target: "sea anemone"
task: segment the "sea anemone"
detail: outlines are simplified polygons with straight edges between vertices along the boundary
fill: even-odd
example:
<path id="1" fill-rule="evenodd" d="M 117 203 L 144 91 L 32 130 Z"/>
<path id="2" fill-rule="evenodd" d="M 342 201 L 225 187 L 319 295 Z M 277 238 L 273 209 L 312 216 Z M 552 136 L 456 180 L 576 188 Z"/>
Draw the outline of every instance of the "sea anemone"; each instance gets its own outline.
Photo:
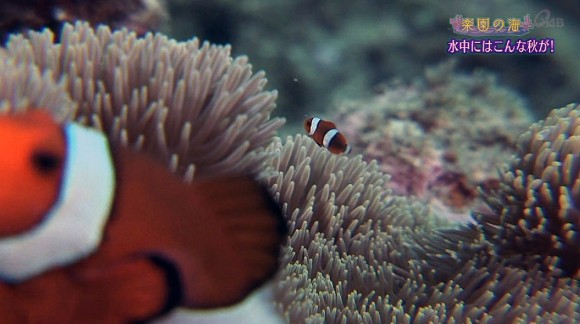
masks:
<path id="1" fill-rule="evenodd" d="M 64 82 L 56 82 L 50 70 L 42 73 L 37 66 L 30 64 L 18 64 L 14 59 L 0 50 L 0 113 L 4 113 L 21 110 L 31 106 L 36 107 L 45 107 L 51 110 L 58 120 L 63 120 L 72 116 L 76 109 L 76 103 L 72 101 L 68 93 Z"/>
<path id="2" fill-rule="evenodd" d="M 477 225 L 456 225 L 430 215 L 426 206 L 413 202 L 407 198 L 394 196 L 383 188 L 388 177 L 379 171 L 376 162 L 365 163 L 360 156 L 350 157 L 333 155 L 315 145 L 309 138 L 299 135 L 287 139 L 285 143 L 275 143 L 269 150 L 275 153 L 267 164 L 278 174 L 270 182 L 273 193 L 282 205 L 289 222 L 289 239 L 284 249 L 283 266 L 276 283 L 275 295 L 280 311 L 290 323 L 345 323 L 506 321 L 564 321 L 575 322 L 580 320 L 580 286 L 576 279 L 560 278 L 532 259 L 520 254 L 507 262 L 498 255 Z"/>
<path id="3" fill-rule="evenodd" d="M 177 42 L 159 34 L 148 34 L 141 38 L 125 30 L 112 32 L 108 27 L 101 26 L 95 30 L 86 23 L 78 23 L 74 25 L 65 24 L 59 42 L 54 42 L 52 31 L 30 32 L 27 36 L 21 35 L 13 36 L 6 46 L 5 53 L 18 65 L 34 65 L 43 73 L 50 73 L 56 81 L 62 80 L 72 100 L 79 105 L 73 118 L 105 132 L 113 143 L 132 147 L 150 154 L 169 166 L 172 171 L 191 181 L 195 170 L 196 178 L 230 174 L 257 173 L 265 156 L 264 150 L 284 120 L 278 118 L 270 119 L 270 113 L 275 107 L 276 91 L 264 91 L 266 80 L 263 72 L 252 74 L 252 67 L 245 56 L 232 59 L 229 46 L 217 46 L 194 39 L 186 42 Z"/>
<path id="4" fill-rule="evenodd" d="M 299 135 L 288 139 L 285 144 L 277 143 L 270 150 L 275 152 L 269 164 L 278 175 L 271 180 L 272 191 L 281 204 L 288 219 L 290 236 L 285 251 L 284 264 L 276 290 L 280 308 L 290 322 L 324 321 L 329 322 L 382 322 L 420 315 L 433 306 L 427 301 L 435 291 L 427 283 L 433 284 L 447 279 L 465 262 L 461 255 L 471 253 L 471 244 L 477 240 L 477 231 L 468 230 L 462 231 L 451 230 L 446 234 L 438 228 L 447 222 L 432 217 L 423 205 L 402 197 L 395 197 L 383 188 L 389 177 L 379 171 L 376 162 L 365 163 L 360 155 L 352 158 L 333 155 L 315 145 L 311 139 Z"/>
<path id="5" fill-rule="evenodd" d="M 501 186 L 497 193 L 487 199 L 495 213 L 481 214 L 480 219 L 490 240 L 496 244 L 500 254 L 509 255 L 514 253 L 547 257 L 557 257 L 556 266 L 571 276 L 577 276 L 580 265 L 580 106 L 573 103 L 563 108 L 553 110 L 545 120 L 534 124 L 518 139 L 516 156 L 503 174 Z"/>

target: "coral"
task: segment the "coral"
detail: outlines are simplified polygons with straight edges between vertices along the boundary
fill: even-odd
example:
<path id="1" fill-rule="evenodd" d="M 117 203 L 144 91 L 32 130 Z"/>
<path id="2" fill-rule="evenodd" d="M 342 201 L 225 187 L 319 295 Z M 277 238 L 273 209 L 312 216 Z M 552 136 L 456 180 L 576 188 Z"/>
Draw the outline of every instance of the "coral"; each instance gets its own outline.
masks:
<path id="1" fill-rule="evenodd" d="M 486 230 L 487 237 L 495 243 L 500 255 L 526 254 L 547 257 L 557 257 L 556 265 L 568 275 L 577 276 L 580 268 L 580 106 L 573 103 L 563 108 L 553 110 L 545 121 L 533 124 L 517 141 L 516 158 L 505 168 L 500 189 L 487 199 L 495 213 L 480 213 L 480 221 Z"/>
<path id="2" fill-rule="evenodd" d="M 218 46 L 207 43 L 200 44 L 196 38 L 187 42 L 177 42 L 159 34 L 147 34 L 143 39 L 126 30 L 112 32 L 107 26 L 93 30 L 86 22 L 73 25 L 65 25 L 59 43 L 55 43 L 51 31 L 32 32 L 27 36 L 14 36 L 7 45 L 5 51 L 17 64 L 29 64 L 63 82 L 72 100 L 78 104 L 75 119 L 104 131 L 113 143 L 130 146 L 149 153 L 169 166 L 171 170 L 183 176 L 189 182 L 195 175 L 201 177 L 238 173 L 259 173 L 260 161 L 265 157 L 264 148 L 284 121 L 278 118 L 270 119 L 270 113 L 275 106 L 276 91 L 263 91 L 266 81 L 263 71 L 254 75 L 246 57 L 230 58 L 230 46 Z"/>
<path id="3" fill-rule="evenodd" d="M 74 23 L 78 20 L 82 20 L 90 22 L 92 26 L 97 26 L 103 24 L 108 26 L 113 29 L 117 29 L 126 28 L 137 33 L 138 35 L 142 35 L 149 31 L 158 31 L 168 19 L 168 13 L 166 7 L 165 0 L 126 0 L 120 1 L 112 0 L 82 1 L 60 0 L 56 2 L 53 12 L 58 12 L 58 19 L 64 22 Z"/>
<path id="4" fill-rule="evenodd" d="M 115 28 L 127 28 L 142 34 L 148 31 L 158 30 L 167 18 L 168 14 L 166 10 L 164 0 L 94 0 L 90 1 L 86 0 L 77 1 L 65 0 L 43 1 L 39 0 L 27 1 L 5 0 L 0 3 L 0 41 L 4 41 L 9 34 L 31 30 L 38 30 L 45 27 L 51 29 L 58 35 L 63 24 L 67 22 L 72 23 L 78 20 L 88 21 L 94 26 L 101 24 L 105 24 Z"/>
<path id="5" fill-rule="evenodd" d="M 427 70 L 424 77 L 411 84 L 386 86 L 379 95 L 369 100 L 344 102 L 339 108 L 334 119 L 349 141 L 355 152 L 361 152 L 367 161 L 374 159 L 378 161 L 380 170 L 393 176 L 387 185 L 395 194 L 419 196 L 428 202 L 441 213 L 455 219 L 466 219 L 470 208 L 478 203 L 476 186 L 493 186 L 498 182 L 496 165 L 507 160 L 513 152 L 513 146 L 517 137 L 531 122 L 522 100 L 515 94 L 497 84 L 493 76 L 483 73 L 466 75 L 455 72 L 455 61 L 448 61 Z"/>
<path id="6" fill-rule="evenodd" d="M 376 162 L 366 163 L 359 157 L 335 156 L 318 147 L 307 137 L 299 135 L 269 148 L 274 154 L 268 164 L 276 174 L 270 182 L 274 195 L 283 205 L 283 211 L 289 219 L 289 239 L 284 251 L 284 267 L 278 277 L 275 294 L 280 309 L 290 323 L 315 323 L 456 322 L 578 321 L 580 317 L 580 287 L 576 279 L 558 278 L 534 263 L 534 259 L 524 257 L 507 264 L 497 256 L 476 225 L 453 227 L 445 220 L 434 218 L 423 205 L 414 203 L 407 198 L 394 196 L 382 188 L 389 178 L 379 171 Z"/>

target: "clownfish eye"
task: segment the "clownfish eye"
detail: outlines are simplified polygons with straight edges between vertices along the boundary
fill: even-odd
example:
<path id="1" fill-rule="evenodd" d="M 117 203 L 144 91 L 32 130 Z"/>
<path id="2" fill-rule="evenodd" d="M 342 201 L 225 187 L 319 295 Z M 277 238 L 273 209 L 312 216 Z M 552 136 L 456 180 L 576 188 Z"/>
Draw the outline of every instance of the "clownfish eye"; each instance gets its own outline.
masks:
<path id="1" fill-rule="evenodd" d="M 57 154 L 53 152 L 45 151 L 37 151 L 32 154 L 31 159 L 32 164 L 35 169 L 42 175 L 49 175 L 58 170 L 59 170 L 60 166 L 62 162 L 62 158 Z"/>

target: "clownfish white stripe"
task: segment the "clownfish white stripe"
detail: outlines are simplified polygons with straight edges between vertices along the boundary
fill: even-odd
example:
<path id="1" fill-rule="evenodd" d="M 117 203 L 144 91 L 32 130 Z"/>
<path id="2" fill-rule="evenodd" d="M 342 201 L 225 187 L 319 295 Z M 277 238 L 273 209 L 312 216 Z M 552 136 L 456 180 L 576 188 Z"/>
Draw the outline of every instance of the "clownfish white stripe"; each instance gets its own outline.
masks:
<path id="1" fill-rule="evenodd" d="M 56 266 L 65 265 L 74 262 L 96 250 L 102 240 L 103 230 L 113 203 L 115 182 L 114 167 L 107 139 L 101 132 L 70 123 L 64 128 L 67 142 L 67 152 L 59 197 L 42 221 L 34 228 L 26 232 L 0 239 L 0 277 L 5 280 L 16 282 L 24 280 Z"/>
<path id="2" fill-rule="evenodd" d="M 324 136 L 323 141 L 322 143 L 324 147 L 328 148 L 332 139 L 338 134 L 338 130 L 334 129 L 330 129 Z"/>
<path id="3" fill-rule="evenodd" d="M 316 131 L 318 127 L 319 121 L 320 123 L 320 118 L 316 118 L 316 117 L 312 119 L 312 122 L 310 128 L 309 135 L 313 135 Z"/>
<path id="4" fill-rule="evenodd" d="M 194 309 L 182 307 L 176 309 L 159 320 L 154 322 L 158 324 L 185 323 L 257 323 L 280 324 L 286 323 L 282 315 L 277 310 L 273 302 L 274 298 L 275 283 L 272 280 L 259 288 L 241 302 L 231 306 L 214 309 Z"/>

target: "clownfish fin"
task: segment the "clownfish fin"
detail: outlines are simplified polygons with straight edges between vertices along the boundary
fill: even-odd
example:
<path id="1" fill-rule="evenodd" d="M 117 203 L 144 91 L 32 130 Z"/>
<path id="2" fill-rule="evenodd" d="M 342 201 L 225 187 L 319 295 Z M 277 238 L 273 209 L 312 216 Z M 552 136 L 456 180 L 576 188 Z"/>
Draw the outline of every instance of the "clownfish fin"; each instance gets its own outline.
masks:
<path id="1" fill-rule="evenodd" d="M 204 260 L 203 268 L 208 270 L 199 279 L 194 288 L 193 301 L 186 306 L 196 308 L 204 308 L 228 306 L 240 301 L 262 284 L 272 277 L 278 268 L 279 252 L 287 231 L 286 224 L 279 207 L 273 200 L 265 188 L 249 177 L 227 177 L 193 183 L 198 203 L 217 226 L 214 236 L 221 235 L 219 246 L 215 244 L 211 247 L 216 255 L 209 259 Z"/>
<path id="2" fill-rule="evenodd" d="M 135 257 L 119 261 L 112 264 L 97 268 L 93 268 L 77 273 L 78 278 L 82 280 L 86 293 L 82 293 L 80 305 L 76 310 L 81 318 L 89 318 L 103 322 L 114 323 L 120 323 L 133 322 L 148 319 L 160 314 L 160 310 L 164 310 L 168 293 L 166 277 L 164 270 L 148 257 Z"/>

